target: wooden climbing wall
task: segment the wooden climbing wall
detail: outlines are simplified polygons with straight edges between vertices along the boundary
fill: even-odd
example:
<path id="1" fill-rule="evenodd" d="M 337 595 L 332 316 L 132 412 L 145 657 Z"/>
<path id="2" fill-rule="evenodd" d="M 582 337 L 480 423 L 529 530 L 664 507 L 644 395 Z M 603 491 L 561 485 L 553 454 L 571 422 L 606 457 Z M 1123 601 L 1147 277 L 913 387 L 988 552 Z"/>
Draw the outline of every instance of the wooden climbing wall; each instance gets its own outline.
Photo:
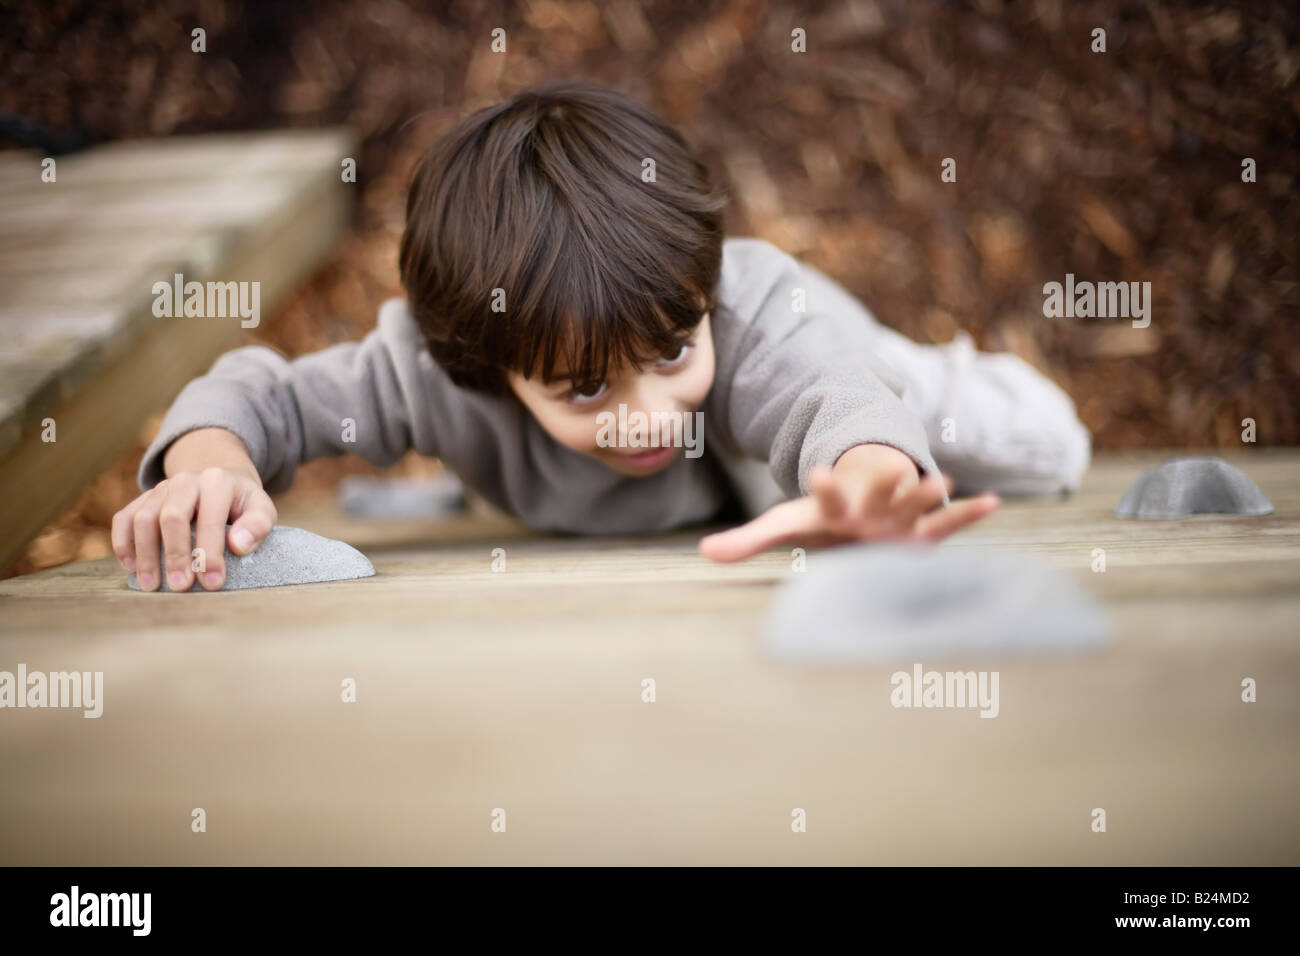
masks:
<path id="1" fill-rule="evenodd" d="M 371 557 L 379 574 L 365 580 L 260 591 L 175 595 L 132 593 L 112 560 L 79 563 L 0 582 L 0 669 L 103 671 L 103 717 L 64 710 L 0 711 L 0 861 L 9 864 L 286 864 L 683 863 L 1296 865 L 1300 851 L 1293 811 L 1300 802 L 1300 644 L 1300 452 L 1260 450 L 1234 458 L 1274 501 L 1275 514 L 1256 518 L 1205 516 L 1170 522 L 1119 521 L 1109 514 L 1126 486 L 1165 454 L 1101 455 L 1074 498 L 1015 502 L 945 546 L 1008 548 L 1031 553 L 1071 574 L 1099 600 L 1116 627 L 1113 644 L 1098 653 L 921 661 L 942 669 L 998 669 L 1001 713 L 990 721 L 967 709 L 894 710 L 889 676 L 912 659 L 873 666 L 790 666 L 765 657 L 758 635 L 767 601 L 792 571 L 788 550 L 729 567 L 697 557 L 695 533 L 624 539 L 565 539 L 526 534 L 505 520 L 470 517 L 435 526 L 346 521 L 325 501 L 284 508 L 280 521 L 351 541 Z M 807 833 L 791 833 L 793 809 L 807 812 Z M 1107 833 L 1092 832 L 1093 809 L 1107 810 Z M 191 832 L 192 809 L 205 809 L 207 832 Z M 1256 679 L 1258 700 L 1242 702 L 1242 679 Z M 505 572 L 491 571 L 493 548 L 505 549 Z M 507 812 L 507 832 L 490 829 L 497 808 Z M 642 702 L 644 679 L 656 681 L 656 702 Z M 340 700 L 346 679 L 356 681 L 356 703 Z M 1091 571 L 1097 547 L 1107 554 L 1106 572 Z"/>

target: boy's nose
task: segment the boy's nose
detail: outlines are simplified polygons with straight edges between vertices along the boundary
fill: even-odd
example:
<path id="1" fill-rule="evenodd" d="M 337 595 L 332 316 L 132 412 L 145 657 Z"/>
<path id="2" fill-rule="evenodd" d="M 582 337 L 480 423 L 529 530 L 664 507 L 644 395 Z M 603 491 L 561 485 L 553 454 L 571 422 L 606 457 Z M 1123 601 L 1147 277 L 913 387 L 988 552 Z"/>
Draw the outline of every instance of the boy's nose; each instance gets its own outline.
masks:
<path id="1" fill-rule="evenodd" d="M 630 390 L 626 400 L 629 415 L 639 410 L 648 416 L 655 412 L 668 413 L 682 410 L 679 403 L 675 400 L 667 383 L 651 382 L 643 381 L 648 376 L 642 376 L 643 380 Z"/>
<path id="2" fill-rule="evenodd" d="M 626 395 L 619 398 L 626 406 L 628 423 L 631 430 L 634 416 L 639 412 L 651 423 L 655 422 L 655 412 L 661 415 L 686 411 L 681 403 L 676 400 L 667 385 L 653 382 L 647 383 L 643 382 L 628 390 Z M 658 444 L 669 444 L 671 439 L 661 435 Z M 626 442 L 627 434 L 619 436 Z M 653 431 L 651 435 L 652 441 L 654 437 Z"/>

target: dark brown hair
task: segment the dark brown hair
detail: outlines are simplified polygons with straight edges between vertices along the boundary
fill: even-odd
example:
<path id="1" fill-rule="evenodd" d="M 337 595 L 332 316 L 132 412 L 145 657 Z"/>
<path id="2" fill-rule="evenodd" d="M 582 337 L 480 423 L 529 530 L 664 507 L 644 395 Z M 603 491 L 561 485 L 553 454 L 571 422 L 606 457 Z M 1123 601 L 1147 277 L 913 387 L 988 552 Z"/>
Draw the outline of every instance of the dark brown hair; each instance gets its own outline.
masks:
<path id="1" fill-rule="evenodd" d="M 707 171 L 678 132 L 654 112 L 618 91 L 578 82 L 558 82 L 527 88 L 501 103 L 474 112 L 432 146 L 419 165 L 408 196 L 407 221 L 400 248 L 400 275 L 414 316 L 436 361 L 463 387 L 504 393 L 507 369 L 553 382 L 559 361 L 576 389 L 591 391 L 604 380 L 611 366 L 635 366 L 676 350 L 713 306 L 721 262 L 723 193 L 712 186 Z M 643 161 L 654 160 L 655 182 L 642 181 Z M 495 289 L 504 291 L 505 311 L 493 311 Z"/>

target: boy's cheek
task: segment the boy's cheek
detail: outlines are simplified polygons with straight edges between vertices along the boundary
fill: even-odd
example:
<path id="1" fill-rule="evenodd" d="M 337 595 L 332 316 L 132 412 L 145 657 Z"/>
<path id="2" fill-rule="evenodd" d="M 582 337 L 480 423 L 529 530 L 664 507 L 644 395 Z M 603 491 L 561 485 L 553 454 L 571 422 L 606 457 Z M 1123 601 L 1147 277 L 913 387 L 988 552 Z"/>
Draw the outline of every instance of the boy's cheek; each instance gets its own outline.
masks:
<path id="1" fill-rule="evenodd" d="M 683 404 L 693 409 L 698 407 L 703 403 L 714 383 L 716 372 L 716 363 L 711 334 L 703 334 L 698 341 L 697 359 L 687 371 L 687 383 L 686 388 L 689 394 L 684 397 Z"/>
<path id="2" fill-rule="evenodd" d="M 713 385 L 715 374 L 715 367 L 710 353 L 708 363 L 700 362 L 698 368 L 693 368 L 688 371 L 689 378 L 686 384 L 685 393 L 681 400 L 682 405 L 689 409 L 696 409 L 702 405 Z"/>
<path id="3" fill-rule="evenodd" d="M 569 407 L 538 397 L 525 388 L 517 387 L 513 389 L 517 397 L 540 427 L 559 443 L 577 452 L 588 453 L 595 447 L 598 425 L 594 413 L 590 415 L 575 415 Z"/>
<path id="4" fill-rule="evenodd" d="M 533 413 L 538 422 L 556 441 L 572 450 L 582 453 L 590 453 L 597 448 L 597 437 L 600 426 L 594 413 L 586 415 L 575 415 L 565 410 L 554 410 L 547 408 L 534 408 Z"/>

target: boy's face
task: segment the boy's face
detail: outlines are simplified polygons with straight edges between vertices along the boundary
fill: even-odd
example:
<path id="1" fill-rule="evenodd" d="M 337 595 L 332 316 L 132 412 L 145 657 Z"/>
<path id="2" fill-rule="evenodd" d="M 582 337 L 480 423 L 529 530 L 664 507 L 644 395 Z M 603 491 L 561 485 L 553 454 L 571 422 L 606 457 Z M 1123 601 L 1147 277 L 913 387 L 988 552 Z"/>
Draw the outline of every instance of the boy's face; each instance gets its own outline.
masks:
<path id="1" fill-rule="evenodd" d="M 618 447 L 601 447 L 599 436 L 610 433 L 598 417 L 603 411 L 614 415 L 617 421 L 631 421 L 638 411 L 651 418 L 653 412 L 690 414 L 699 408 L 714 382 L 715 361 L 708 313 L 678 355 L 661 357 L 638 373 L 634 368 L 613 369 L 601 389 L 589 395 L 575 394 L 571 384 L 561 376 L 549 385 L 511 370 L 508 374 L 509 386 L 545 431 L 566 447 L 594 458 L 618 472 L 638 478 L 660 471 L 685 453 L 683 448 L 666 445 L 672 435 L 662 435 L 660 448 L 631 447 L 615 425 L 611 435 Z M 626 405 L 626 416 L 619 416 L 619 405 Z"/>

